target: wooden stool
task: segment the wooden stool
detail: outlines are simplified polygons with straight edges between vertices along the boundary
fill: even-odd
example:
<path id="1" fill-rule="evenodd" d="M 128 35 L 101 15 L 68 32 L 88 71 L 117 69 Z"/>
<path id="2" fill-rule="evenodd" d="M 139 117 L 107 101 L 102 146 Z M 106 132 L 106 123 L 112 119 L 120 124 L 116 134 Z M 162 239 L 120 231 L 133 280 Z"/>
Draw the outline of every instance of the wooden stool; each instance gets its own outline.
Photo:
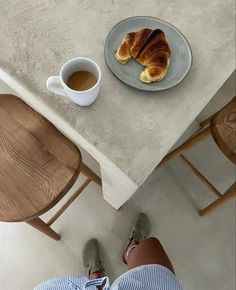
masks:
<path id="1" fill-rule="evenodd" d="M 79 195 L 92 180 L 101 186 L 101 179 L 83 163 L 80 151 L 75 145 L 62 134 L 47 120 L 14 95 L 0 95 L 0 220 L 6 222 L 17 222 L 24 221 L 55 240 L 59 240 L 60 236 L 50 227 L 53 223 Z M 73 185 L 81 172 L 88 178 L 47 223 L 41 220 L 39 216 L 46 212 L 59 202 L 70 189 Z"/>
<path id="2" fill-rule="evenodd" d="M 182 154 L 185 150 L 189 149 L 195 145 L 200 142 L 208 136 L 211 135 L 218 146 L 225 155 L 236 165 L 236 97 L 234 97 L 232 101 L 227 104 L 226 106 L 209 118 L 200 124 L 201 128 L 190 138 L 184 143 L 170 153 L 165 156 L 158 166 L 163 164 L 167 161 L 176 156 L 180 155 L 181 159 L 183 160 L 202 182 L 206 184 L 216 195 L 218 199 L 204 209 L 200 210 L 199 213 L 200 215 L 204 215 L 236 196 L 236 182 L 233 183 L 224 194 L 221 194 L 191 162 Z"/>

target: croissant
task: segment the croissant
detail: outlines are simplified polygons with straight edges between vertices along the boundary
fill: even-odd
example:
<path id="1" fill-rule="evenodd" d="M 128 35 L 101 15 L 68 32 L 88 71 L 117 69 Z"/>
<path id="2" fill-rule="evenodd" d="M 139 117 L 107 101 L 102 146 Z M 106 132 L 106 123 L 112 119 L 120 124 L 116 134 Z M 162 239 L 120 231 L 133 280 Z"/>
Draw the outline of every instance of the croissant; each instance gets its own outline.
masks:
<path id="1" fill-rule="evenodd" d="M 115 56 L 118 61 L 124 64 L 128 61 L 131 57 L 136 58 L 143 44 L 145 44 L 145 43 L 152 31 L 151 29 L 142 29 L 137 32 L 135 32 L 127 33 L 124 38 L 121 44 L 117 50 L 116 54 Z"/>
<path id="2" fill-rule="evenodd" d="M 159 29 L 152 30 L 147 28 L 138 31 L 126 34 L 121 44 L 117 50 L 115 56 L 120 63 L 124 64 L 132 57 L 138 62 L 142 65 L 146 67 L 144 71 L 140 75 L 140 81 L 147 83 L 158 81 L 162 80 L 165 76 L 167 72 L 170 60 L 170 56 L 171 54 L 164 32 Z"/>

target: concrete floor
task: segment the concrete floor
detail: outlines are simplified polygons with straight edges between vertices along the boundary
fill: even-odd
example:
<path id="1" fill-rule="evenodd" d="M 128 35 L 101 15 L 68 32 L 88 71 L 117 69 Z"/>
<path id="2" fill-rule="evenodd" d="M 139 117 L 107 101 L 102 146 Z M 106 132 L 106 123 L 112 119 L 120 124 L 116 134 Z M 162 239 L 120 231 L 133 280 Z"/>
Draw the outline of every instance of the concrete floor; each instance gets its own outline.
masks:
<path id="1" fill-rule="evenodd" d="M 95 237 L 101 242 L 105 267 L 112 280 L 126 270 L 121 258 L 121 254 L 127 239 L 132 221 L 136 214 L 141 211 L 145 212 L 150 218 L 152 226 L 151 235 L 160 238 L 175 268 L 177 277 L 185 289 L 194 290 L 233 290 L 235 283 L 235 202 L 231 201 L 221 208 L 205 217 L 200 217 L 197 212 L 198 208 L 203 207 L 216 198 L 189 170 L 178 158 L 155 171 L 131 200 L 118 211 L 113 210 L 101 197 L 101 190 L 96 184 L 91 184 L 54 225 L 54 229 L 62 235 L 62 239 L 58 242 L 53 241 L 27 225 L 23 223 L 16 224 L 0 223 L 0 289 L 7 290 L 29 290 L 42 281 L 53 276 L 68 274 L 83 274 L 81 255 L 82 249 L 86 241 L 91 237 Z M 186 154 L 216 186 L 219 190 L 224 191 L 235 179 L 233 166 L 218 149 L 210 138 Z M 98 172 L 98 165 L 88 156 L 83 152 L 85 160 L 89 166 Z M 47 220 L 48 213 L 43 216 Z M 55 207 L 50 213 L 55 211 Z"/>

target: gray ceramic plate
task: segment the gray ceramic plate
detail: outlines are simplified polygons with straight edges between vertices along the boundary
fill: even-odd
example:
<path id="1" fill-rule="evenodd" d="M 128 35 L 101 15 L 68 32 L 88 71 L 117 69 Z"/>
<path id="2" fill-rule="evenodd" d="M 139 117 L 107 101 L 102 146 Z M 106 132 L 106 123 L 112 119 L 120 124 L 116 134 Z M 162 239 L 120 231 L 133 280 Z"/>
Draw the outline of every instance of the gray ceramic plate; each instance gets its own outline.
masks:
<path id="1" fill-rule="evenodd" d="M 192 62 L 192 55 L 190 47 L 186 39 L 180 31 L 172 25 L 164 21 L 154 17 L 142 16 L 138 16 L 125 19 L 115 25 L 108 35 L 106 40 L 105 49 L 105 59 L 108 66 L 117 78 L 126 84 L 137 89 L 147 91 L 158 91 L 170 88 L 180 83 L 186 76 L 190 69 Z M 171 52 L 170 64 L 165 78 L 159 82 L 147 84 L 140 82 L 139 78 L 140 72 L 145 68 L 132 59 L 124 65 L 119 63 L 115 58 L 115 52 L 126 33 L 138 30 L 142 28 L 161 29 L 166 35 Z"/>

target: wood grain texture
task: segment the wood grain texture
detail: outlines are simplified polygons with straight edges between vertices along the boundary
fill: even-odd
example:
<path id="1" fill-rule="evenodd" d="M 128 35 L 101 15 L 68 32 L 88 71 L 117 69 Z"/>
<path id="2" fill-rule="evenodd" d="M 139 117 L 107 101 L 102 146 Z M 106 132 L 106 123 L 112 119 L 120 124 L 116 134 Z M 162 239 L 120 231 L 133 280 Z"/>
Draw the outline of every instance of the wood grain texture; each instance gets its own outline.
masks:
<path id="1" fill-rule="evenodd" d="M 221 110 L 219 112 L 211 121 L 210 124 L 211 133 L 216 143 L 223 153 L 235 164 L 236 164 L 236 97 L 234 97 L 231 102 L 230 102 Z"/>
<path id="2" fill-rule="evenodd" d="M 12 95 L 0 95 L 0 221 L 24 221 L 29 220 L 42 214 L 55 205 L 68 191 L 74 183 L 79 173 L 82 160 L 79 149 L 69 140 L 62 134 L 48 121 L 18 98 Z"/>

